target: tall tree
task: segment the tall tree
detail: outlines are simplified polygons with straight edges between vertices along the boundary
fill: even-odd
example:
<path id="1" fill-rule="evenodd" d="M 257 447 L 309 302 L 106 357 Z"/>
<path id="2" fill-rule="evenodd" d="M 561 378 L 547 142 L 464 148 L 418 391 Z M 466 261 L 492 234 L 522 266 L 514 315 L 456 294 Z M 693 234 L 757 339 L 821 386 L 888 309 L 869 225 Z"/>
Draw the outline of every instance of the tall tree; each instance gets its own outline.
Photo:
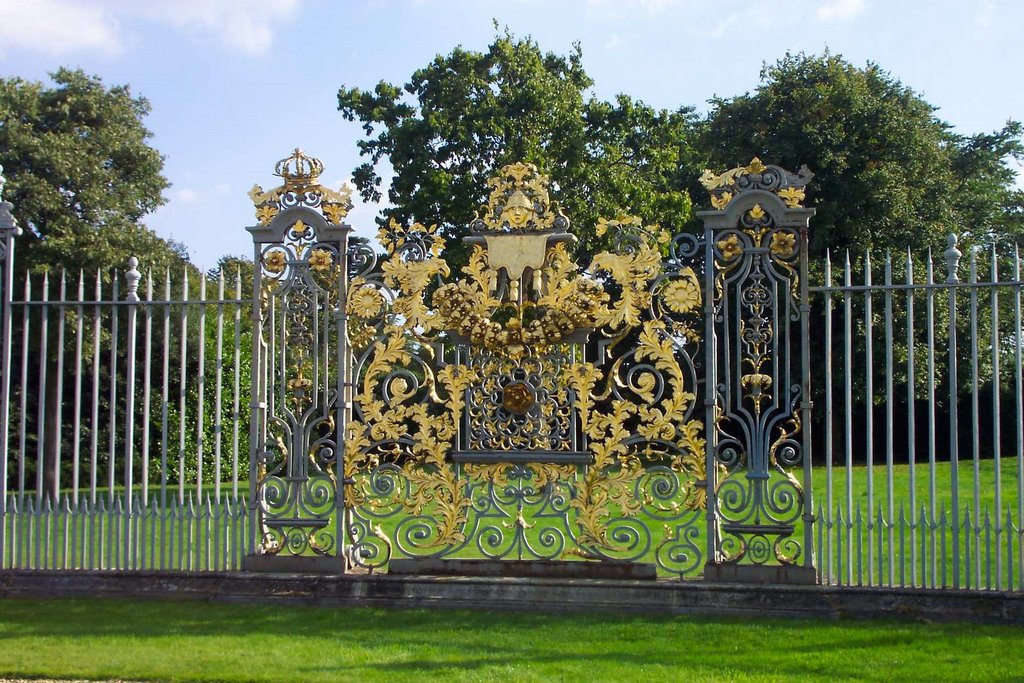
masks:
<path id="1" fill-rule="evenodd" d="M 909 246 L 918 254 L 927 246 L 934 250 L 937 279 L 945 280 L 945 264 L 941 256 L 950 232 L 961 236 L 959 247 L 966 256 L 973 245 L 999 242 L 1005 244 L 1024 235 L 1024 197 L 1015 187 L 1011 160 L 1022 158 L 1021 125 L 1013 121 L 994 133 L 968 136 L 958 135 L 936 115 L 936 108 L 874 63 L 860 69 L 836 54 L 815 55 L 790 54 L 761 70 L 761 82 L 754 92 L 715 101 L 700 133 L 700 146 L 709 156 L 709 167 L 720 169 L 747 163 L 753 156 L 794 169 L 806 163 L 816 175 L 808 188 L 806 204 L 818 210 L 810 229 L 811 281 L 821 282 L 825 250 L 831 248 L 841 280 L 842 250 L 850 249 L 856 260 L 866 250 L 897 253 L 895 281 L 903 281 L 902 255 Z M 854 396 L 866 396 L 866 377 L 879 368 L 868 366 L 864 332 L 852 336 L 852 375 L 835 380 L 850 382 Z M 891 340 L 896 382 L 906 382 L 907 345 L 903 337 Z M 825 375 L 825 334 L 811 335 L 812 377 Z M 811 329 L 825 330 L 823 301 L 811 301 Z M 897 404 L 895 424 L 905 423 L 905 413 L 916 409 L 913 404 Z M 915 308 L 917 330 L 928 330 L 925 306 Z M 842 315 L 833 316 L 834 339 L 843 339 Z M 815 412 L 815 436 L 824 435 L 824 413 Z M 940 305 L 933 323 L 942 330 L 949 322 Z M 862 327 L 865 313 L 855 301 L 854 323 Z M 991 337 L 983 322 L 980 331 L 982 349 Z M 893 303 L 897 321 L 905 310 L 899 297 Z M 923 281 L 924 261 L 918 259 L 917 282 Z M 849 456 L 860 459 L 865 451 L 859 444 Z M 919 384 L 924 382 L 925 364 L 918 364 Z M 970 317 L 966 310 L 958 319 L 963 326 Z M 875 261 L 875 277 L 880 278 L 881 262 Z M 981 357 L 982 377 L 987 373 L 985 357 Z"/>
<path id="2" fill-rule="evenodd" d="M 150 107 L 144 98 L 134 97 L 127 86 L 106 87 L 100 79 L 76 70 L 61 69 L 51 75 L 52 85 L 15 78 L 0 79 L 0 160 L 8 180 L 4 196 L 14 204 L 14 214 L 27 234 L 19 239 L 17 262 L 22 269 L 43 267 L 93 270 L 124 267 L 129 255 L 137 255 L 155 269 L 181 264 L 185 256 L 182 247 L 162 239 L 139 222 L 163 202 L 162 191 L 169 186 L 162 174 L 163 157 L 147 143 L 152 134 L 142 122 Z"/>
<path id="3" fill-rule="evenodd" d="M 379 201 L 383 198 L 381 164 L 387 162 L 393 172 L 381 221 L 419 222 L 439 225 L 443 235 L 460 238 L 487 196 L 486 179 L 504 164 L 520 161 L 535 163 L 558 187 L 554 195 L 582 238 L 580 253 L 592 253 L 600 244 L 599 238 L 588 229 L 600 217 L 629 212 L 670 230 L 682 227 L 690 217 L 690 197 L 681 187 L 690 156 L 688 128 L 693 118 L 692 109 L 657 110 L 620 94 L 613 103 L 586 97 L 592 82 L 583 67 L 579 44 L 566 56 L 543 52 L 533 40 L 516 38 L 507 32 L 497 35 L 485 53 L 458 48 L 414 72 L 404 87 L 381 81 L 372 92 L 343 87 L 339 93 L 339 110 L 347 120 L 361 122 L 366 137 L 358 145 L 366 161 L 355 169 L 354 181 L 364 200 Z"/>
<path id="4" fill-rule="evenodd" d="M 1024 159 L 1024 127 L 1018 121 L 1008 121 L 1004 127 L 996 132 L 954 137 L 955 148 L 952 156 L 953 170 L 956 181 L 955 191 L 959 224 L 965 228 L 969 237 L 980 243 L 1000 243 L 1004 246 L 1024 240 L 1024 193 L 1016 183 L 1017 173 L 1011 165 L 1011 159 L 1018 162 Z"/>
<path id="5" fill-rule="evenodd" d="M 954 230 L 976 240 L 986 241 L 1022 231 L 1021 194 L 1014 190 L 1009 160 L 1022 157 L 1021 126 L 1012 121 L 995 134 L 966 137 L 955 135 L 947 124 L 936 117 L 936 108 L 874 63 L 858 69 L 838 55 L 827 53 L 818 57 L 792 53 L 762 70 L 760 86 L 752 93 L 712 101 L 712 109 L 701 130 L 700 147 L 708 153 L 711 167 L 724 168 L 749 161 L 754 155 L 792 169 L 806 163 L 817 176 L 808 189 L 808 204 L 817 208 L 811 239 L 811 255 L 821 256 L 826 248 L 868 248 L 903 250 L 909 245 L 944 248 L 946 234 Z"/>
<path id="6" fill-rule="evenodd" d="M 106 87 L 100 79 L 76 70 L 61 69 L 52 74 L 52 85 L 15 78 L 0 79 L 0 163 L 8 180 L 4 194 L 25 234 L 18 238 L 16 270 L 68 269 L 70 292 L 74 292 L 80 269 L 91 283 L 91 273 L 127 269 L 130 256 L 138 256 L 144 269 L 151 268 L 156 272 L 188 266 L 183 247 L 160 238 L 139 221 L 163 202 L 162 191 L 169 185 L 162 174 L 163 157 L 147 143 L 151 135 L 142 122 L 150 107 L 144 98 L 133 97 L 127 86 Z M 39 377 L 45 368 L 46 385 L 20 388 L 33 396 L 30 404 L 35 405 L 37 392 L 46 392 L 45 416 L 28 416 L 29 420 L 43 420 L 42 465 L 46 492 L 55 489 L 61 464 L 57 454 L 61 443 L 68 445 L 70 412 L 57 388 L 72 385 L 71 362 L 65 363 L 62 377 L 58 357 L 72 358 L 74 335 L 65 335 L 65 348 L 58 346 L 57 324 L 49 325 L 46 356 L 30 356 L 26 376 Z M 42 330 L 14 321 L 13 333 L 17 343 L 37 345 Z M 101 382 L 116 382 L 114 368 L 102 368 Z M 101 345 L 114 345 L 113 331 L 103 330 Z M 127 345 L 123 326 L 116 341 L 122 354 Z M 81 324 L 73 312 L 63 311 L 71 325 Z M 49 296 L 53 298 L 60 278 L 51 278 Z"/>

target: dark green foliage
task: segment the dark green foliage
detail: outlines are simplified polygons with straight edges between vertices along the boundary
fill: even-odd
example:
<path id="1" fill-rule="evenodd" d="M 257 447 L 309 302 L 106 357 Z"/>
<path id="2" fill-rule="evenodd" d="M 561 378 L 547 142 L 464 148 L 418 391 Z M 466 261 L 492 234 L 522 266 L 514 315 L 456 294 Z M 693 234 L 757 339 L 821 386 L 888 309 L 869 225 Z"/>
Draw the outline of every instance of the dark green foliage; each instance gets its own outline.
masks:
<path id="1" fill-rule="evenodd" d="M 690 217 L 690 197 L 681 185 L 685 160 L 692 155 L 687 130 L 693 118 L 692 109 L 656 110 L 623 94 L 610 103 L 585 96 L 592 82 L 582 67 L 582 52 L 578 44 L 567 57 L 544 52 L 530 39 L 518 39 L 507 32 L 496 37 L 485 53 L 456 49 L 415 72 L 403 87 L 381 81 L 372 92 L 343 87 L 339 93 L 339 109 L 347 120 L 361 122 L 366 137 L 358 143 L 362 155 L 369 159 L 353 171 L 356 185 L 364 200 L 379 201 L 384 195 L 378 165 L 385 160 L 395 172 L 386 195 L 391 204 L 378 220 L 438 224 L 446 238 L 460 238 L 487 196 L 486 179 L 505 164 L 524 161 L 536 164 L 558 187 L 553 194 L 581 237 L 580 254 L 585 256 L 603 245 L 591 229 L 598 219 L 630 212 L 670 230 L 681 229 Z M 460 244 L 450 241 L 448 260 L 460 261 Z"/>
<path id="2" fill-rule="evenodd" d="M 236 287 L 240 286 L 240 294 L 242 298 L 251 298 L 253 294 L 253 286 L 255 274 L 255 265 L 251 256 L 226 255 L 219 259 L 216 266 L 207 272 L 208 282 L 216 286 L 217 279 L 223 276 L 225 280 L 225 297 L 234 299 L 236 292 Z"/>
<path id="3" fill-rule="evenodd" d="M 22 270 L 43 268 L 93 271 L 126 268 L 127 257 L 134 255 L 158 270 L 186 261 L 184 247 L 165 241 L 139 222 L 163 202 L 162 192 L 169 186 L 162 174 L 164 158 L 147 143 L 151 135 L 142 122 L 150 107 L 146 99 L 133 97 L 127 86 L 106 87 L 100 79 L 76 70 L 61 69 L 52 74 L 53 86 L 18 78 L 0 79 L 0 163 L 8 180 L 3 196 L 14 205 L 14 215 L 27 233 L 18 240 L 17 266 Z"/>
<path id="4" fill-rule="evenodd" d="M 847 248 L 904 251 L 908 245 L 944 250 L 946 234 L 957 231 L 969 239 L 961 245 L 1019 237 L 1024 227 L 1021 193 L 1013 189 L 1013 174 L 1008 161 L 1022 156 L 1021 125 L 1012 121 L 996 133 L 966 137 L 953 134 L 948 124 L 937 118 L 933 106 L 874 63 L 862 69 L 828 52 L 820 56 L 789 55 L 761 71 L 761 84 L 753 93 L 712 100 L 712 109 L 701 130 L 700 145 L 714 169 L 723 169 L 748 162 L 753 156 L 793 169 L 806 163 L 816 175 L 808 189 L 808 205 L 817 208 L 811 231 L 811 259 L 820 258 L 828 247 L 835 253 Z"/>
<path id="5" fill-rule="evenodd" d="M 1010 160 L 1021 161 L 1024 157 L 1024 127 L 1018 121 L 1008 121 L 1002 129 L 988 134 L 954 137 L 955 147 L 952 156 L 953 171 L 957 181 L 955 189 L 963 230 L 978 243 L 1000 243 L 1004 246 L 1024 239 L 1024 191 L 1015 186 L 1015 172 L 1010 165 Z"/>

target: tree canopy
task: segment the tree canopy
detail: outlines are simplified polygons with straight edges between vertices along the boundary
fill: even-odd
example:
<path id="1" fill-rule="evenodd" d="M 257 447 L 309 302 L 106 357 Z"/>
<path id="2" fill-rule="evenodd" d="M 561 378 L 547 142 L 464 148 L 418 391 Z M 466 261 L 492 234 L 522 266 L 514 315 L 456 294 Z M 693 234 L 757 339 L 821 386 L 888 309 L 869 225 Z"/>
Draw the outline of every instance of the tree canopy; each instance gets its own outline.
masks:
<path id="1" fill-rule="evenodd" d="M 180 264 L 184 259 L 184 249 L 163 239 L 140 223 L 142 218 L 163 203 L 162 191 L 169 186 L 162 174 L 163 157 L 147 143 L 151 135 L 142 122 L 150 107 L 145 98 L 133 97 L 128 86 L 106 87 L 100 79 L 76 70 L 61 69 L 52 74 L 52 86 L 18 78 L 0 79 L 0 163 L 8 180 L 3 196 L 14 204 L 14 214 L 26 233 L 19 239 L 17 264 L 20 269 L 44 268 L 93 269 L 124 268 L 130 255 L 137 255 L 155 269 Z"/>
<path id="2" fill-rule="evenodd" d="M 820 56 L 790 55 L 762 69 L 760 85 L 753 93 L 711 100 L 712 108 L 702 127 L 698 143 L 714 169 L 746 164 L 753 156 L 793 169 L 805 163 L 816 175 L 808 190 L 808 205 L 818 209 L 812 224 L 811 255 L 821 256 L 826 248 L 868 248 L 902 250 L 908 246 L 944 248 L 946 235 L 955 231 L 978 243 L 1022 235 L 1022 194 L 1013 187 L 1014 174 L 1008 161 L 1022 156 L 1021 125 L 1012 121 L 992 134 L 960 136 L 935 115 L 936 108 L 874 63 L 861 69 L 828 52 Z"/>
<path id="3" fill-rule="evenodd" d="M 671 230 L 681 228 L 691 216 L 691 199 L 684 188 L 685 164 L 690 155 L 688 128 L 693 119 L 692 109 L 657 110 L 621 94 L 612 103 L 586 96 L 592 82 L 582 66 L 582 53 L 578 44 L 567 57 L 542 52 L 535 42 L 503 33 L 482 53 L 458 48 L 416 71 L 402 87 L 382 81 L 371 91 L 343 87 L 339 93 L 339 109 L 346 119 L 361 122 L 366 137 L 358 143 L 361 155 L 368 159 L 354 170 L 354 182 L 364 200 L 379 201 L 383 196 L 382 162 L 388 162 L 393 172 L 387 192 L 388 206 L 378 221 L 418 222 L 438 225 L 442 234 L 453 239 L 460 237 L 487 196 L 486 179 L 505 164 L 521 161 L 533 163 L 554 182 L 554 196 L 581 236 L 580 253 L 593 253 L 601 239 L 586 229 L 600 218 L 630 213 Z"/>

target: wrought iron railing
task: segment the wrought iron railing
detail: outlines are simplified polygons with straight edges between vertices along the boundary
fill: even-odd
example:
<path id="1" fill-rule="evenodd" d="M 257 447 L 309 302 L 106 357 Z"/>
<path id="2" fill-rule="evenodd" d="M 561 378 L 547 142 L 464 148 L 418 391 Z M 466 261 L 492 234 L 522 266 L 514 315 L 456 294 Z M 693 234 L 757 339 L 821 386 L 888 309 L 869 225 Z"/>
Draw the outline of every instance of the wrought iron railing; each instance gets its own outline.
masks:
<path id="1" fill-rule="evenodd" d="M 133 258 L 126 272 L 90 276 L 46 273 L 25 276 L 17 295 L 6 301 L 4 355 L 8 390 L 0 399 L 7 421 L 0 428 L 7 447 L 0 455 L 3 493 L 0 556 L 1 567 L 223 569 L 240 567 L 248 526 L 248 367 L 251 301 L 241 298 L 241 278 L 222 276 L 211 282 L 192 273 L 141 275 Z"/>
<path id="2" fill-rule="evenodd" d="M 956 236 L 951 236 L 939 268 L 931 256 L 875 259 L 865 254 L 855 269 L 848 253 L 836 274 L 830 260 L 824 264 L 823 285 L 811 288 L 821 348 L 815 394 L 816 419 L 822 439 L 815 449 L 816 552 L 821 581 L 845 585 L 882 585 L 1021 590 L 1024 586 L 1024 418 L 1022 411 L 1021 298 L 1020 260 L 1017 251 L 970 250 L 965 276 Z"/>
<path id="3" fill-rule="evenodd" d="M 797 539 L 802 562 L 823 584 L 1024 590 L 1024 407 L 1020 260 L 1016 250 L 958 251 L 954 237 L 937 268 L 931 256 L 850 260 L 811 268 L 810 281 L 789 280 L 801 255 L 799 226 L 781 228 L 747 203 L 739 224 L 722 221 L 710 239 L 669 242 L 668 250 L 696 259 L 693 285 L 724 263 L 723 294 L 709 294 L 717 280 L 709 277 L 696 301 L 727 301 L 707 328 L 721 337 L 750 331 L 768 311 L 786 328 L 788 351 L 772 359 L 755 338 L 749 362 L 728 357 L 739 348 L 718 346 L 705 362 L 733 368 L 714 380 L 719 394 L 728 381 L 734 423 L 717 425 L 724 404 L 699 403 L 717 428 L 712 447 L 744 439 L 743 411 L 767 415 L 769 378 L 779 390 L 781 431 L 760 440 L 795 452 L 764 451 L 758 463 L 713 450 L 707 485 L 690 471 L 672 474 L 701 492 L 711 487 L 712 511 L 679 507 L 644 516 L 643 508 L 682 494 L 659 483 L 628 524 L 651 534 L 651 551 L 640 560 L 657 562 L 663 576 L 700 577 L 706 561 L 731 561 L 721 536 L 768 537 L 769 564 L 774 563 L 772 542 Z M 334 491 L 360 487 L 397 505 L 395 519 L 417 521 L 392 500 L 403 460 L 376 459 L 380 472 L 342 473 L 334 450 L 315 463 L 261 422 L 297 407 L 320 409 L 303 441 L 306 451 L 337 439 L 339 424 L 361 425 L 359 373 L 367 361 L 356 355 L 334 361 L 342 306 L 308 285 L 324 321 L 317 344 L 283 353 L 296 337 L 281 321 L 302 318 L 290 277 L 349 275 L 365 311 L 348 315 L 368 320 L 394 301 L 359 289 L 372 279 L 373 248 L 351 251 L 318 242 L 300 226 L 293 242 L 310 244 L 293 254 L 255 227 L 257 261 L 278 289 L 254 303 L 250 287 L 234 274 L 150 273 L 133 260 L 123 273 L 36 273 L 14 282 L 15 226 L 0 214 L 0 568 L 235 570 L 268 541 L 277 548 L 294 532 L 335 534 L 330 552 L 353 566 L 375 562 L 343 555 L 361 544 L 385 546 L 398 535 L 379 508 L 333 498 L 314 516 L 275 511 L 268 470 L 288 481 L 290 466 L 310 466 Z M 777 524 L 740 510 L 724 523 L 717 502 L 723 481 L 753 491 L 758 480 L 790 485 L 789 472 L 812 481 L 806 491 L 798 481 L 800 511 Z M 573 523 L 574 478 L 589 462 L 573 431 L 564 450 L 573 457 L 545 469 L 572 471 L 543 495 L 566 504 L 562 521 Z M 522 515 L 493 522 L 527 544 L 539 542 L 539 527 Z M 737 178 L 755 173 L 752 165 L 719 177 L 715 208 L 728 207 Z M 254 199 L 267 225 L 289 208 L 278 194 L 259 192 Z M 494 391 L 473 398 L 475 409 L 518 409 L 517 396 Z M 675 532 L 686 555 L 658 560 L 656 548 L 673 548 L 662 518 L 686 520 Z M 747 272 L 760 279 L 772 267 L 783 275 L 767 294 L 730 273 Z M 487 468 L 468 446 L 456 454 L 454 470 Z M 687 366 L 697 396 L 707 391 L 700 357 Z M 509 497 L 528 484 L 526 466 L 509 470 Z M 791 208 L 800 209 L 793 187 L 769 189 Z M 801 375 L 806 348 L 812 402 L 805 402 Z M 470 502 L 481 484 L 459 479 Z M 307 376 L 320 393 L 296 395 Z M 339 212 L 345 197 L 330 194 L 327 208 Z M 658 339 L 696 346 L 708 341 L 666 337 Z M 364 349 L 381 330 L 370 325 L 365 331 Z M 255 341 L 254 317 L 268 327 Z M 761 303 L 741 311 L 752 291 Z M 729 305 L 751 320 L 730 319 Z M 410 371 L 404 390 L 421 377 Z M 670 255 L 664 267 L 682 271 Z M 472 556 L 475 540 L 459 547 Z M 341 215 L 322 216 L 336 227 Z M 660 460 L 649 471 L 670 469 Z"/>

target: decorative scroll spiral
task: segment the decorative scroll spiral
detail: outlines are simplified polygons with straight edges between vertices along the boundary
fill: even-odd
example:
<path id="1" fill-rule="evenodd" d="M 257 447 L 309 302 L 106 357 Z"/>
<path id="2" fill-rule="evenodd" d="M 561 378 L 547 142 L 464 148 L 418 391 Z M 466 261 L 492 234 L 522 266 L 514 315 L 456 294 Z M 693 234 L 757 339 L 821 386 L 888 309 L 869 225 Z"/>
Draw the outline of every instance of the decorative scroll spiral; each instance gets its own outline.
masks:
<path id="1" fill-rule="evenodd" d="M 360 268 L 350 282 L 347 310 L 357 383 L 344 454 L 345 496 L 353 560 L 364 567 L 379 568 L 393 557 L 445 557 L 465 553 L 490 558 L 654 559 L 670 572 L 690 573 L 700 564 L 695 532 L 706 499 L 702 426 L 695 417 L 698 322 L 703 299 L 698 274 L 686 263 L 699 253 L 698 241 L 687 236 L 672 237 L 629 216 L 601 221 L 596 228 L 616 245 L 581 270 L 570 258 L 568 222 L 549 198 L 546 181 L 532 166 L 522 164 L 505 167 L 490 185 L 492 195 L 471 228 L 469 262 L 454 278 L 440 255 L 445 243 L 433 226 L 388 224 L 378 235 L 387 255 L 377 264 L 371 251 L 350 257 Z"/>

